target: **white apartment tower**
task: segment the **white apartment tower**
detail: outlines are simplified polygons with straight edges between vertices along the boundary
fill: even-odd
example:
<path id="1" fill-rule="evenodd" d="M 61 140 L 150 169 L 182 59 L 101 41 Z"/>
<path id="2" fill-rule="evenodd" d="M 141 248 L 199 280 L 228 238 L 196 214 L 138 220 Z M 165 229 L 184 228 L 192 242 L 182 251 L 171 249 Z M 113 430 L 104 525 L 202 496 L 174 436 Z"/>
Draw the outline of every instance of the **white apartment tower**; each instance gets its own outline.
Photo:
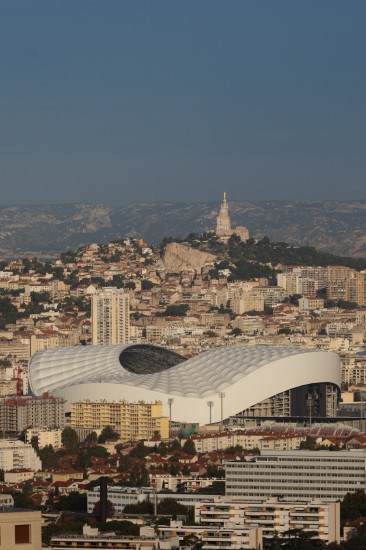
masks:
<path id="1" fill-rule="evenodd" d="M 129 333 L 130 329 L 129 314 L 129 293 L 123 289 L 118 289 L 115 287 L 106 287 L 97 291 L 92 297 L 92 345 L 125 344 L 129 342 Z"/>

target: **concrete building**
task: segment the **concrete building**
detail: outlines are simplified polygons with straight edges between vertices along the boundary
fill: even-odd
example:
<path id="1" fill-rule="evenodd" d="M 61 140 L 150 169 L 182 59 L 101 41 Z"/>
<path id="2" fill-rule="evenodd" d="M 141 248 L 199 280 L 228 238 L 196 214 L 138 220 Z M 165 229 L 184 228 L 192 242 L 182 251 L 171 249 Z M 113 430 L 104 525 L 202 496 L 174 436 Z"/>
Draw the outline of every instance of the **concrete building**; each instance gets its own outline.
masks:
<path id="1" fill-rule="evenodd" d="M 234 529 L 239 526 L 246 529 L 260 528 L 264 537 L 273 537 L 276 533 L 280 536 L 290 529 L 301 529 L 305 531 L 316 531 L 320 539 L 327 544 L 334 542 L 340 543 L 340 502 L 327 502 L 316 500 L 287 501 L 274 497 L 265 500 L 255 502 L 251 501 L 239 502 L 225 498 L 218 498 L 213 502 L 207 502 L 203 501 L 195 504 L 195 522 L 204 526 L 213 526 L 217 529 L 230 527 Z"/>
<path id="2" fill-rule="evenodd" d="M 31 445 L 25 443 L 19 440 L 0 440 L 0 469 L 6 471 L 23 469 L 37 471 L 41 469 L 42 467 L 41 461 L 36 452 Z"/>
<path id="3" fill-rule="evenodd" d="M 235 295 L 230 301 L 230 306 L 233 312 L 237 315 L 241 315 L 244 313 L 252 311 L 264 311 L 265 301 L 263 293 L 253 292 L 250 290 L 241 290 L 235 294 Z"/>
<path id="4" fill-rule="evenodd" d="M 62 428 L 65 426 L 65 400 L 61 398 L 56 398 L 48 396 L 42 397 L 28 397 L 4 398 L 0 399 L 0 430 L 7 432 L 11 432 L 18 433 L 30 427 L 37 428 L 49 428 L 53 427 Z"/>
<path id="5" fill-rule="evenodd" d="M 308 313 L 311 311 L 322 309 L 324 306 L 324 300 L 315 296 L 311 297 L 303 297 L 299 299 L 299 309 L 300 313 Z"/>
<path id="6" fill-rule="evenodd" d="M 240 446 L 246 450 L 261 449 L 290 450 L 299 449 L 301 442 L 306 440 L 306 436 L 292 435 L 287 437 L 279 435 L 270 436 L 254 431 L 230 431 L 213 434 L 214 433 L 190 436 L 194 443 L 197 452 L 201 453 L 218 451 L 222 451 L 230 447 Z M 182 439 L 183 445 L 186 439 Z"/>
<path id="7" fill-rule="evenodd" d="M 177 537 L 181 547 L 184 546 L 185 537 L 193 537 L 201 541 L 203 550 L 212 550 L 216 549 L 229 550 L 242 550 L 240 549 L 261 550 L 263 547 L 263 538 L 261 528 L 252 528 L 244 526 L 236 526 L 230 525 L 217 527 L 213 525 L 197 526 L 183 525 L 183 521 L 171 520 L 169 526 L 158 526 L 158 533 L 166 538 L 171 537 Z"/>
<path id="8" fill-rule="evenodd" d="M 105 287 L 92 295 L 92 345 L 125 344 L 129 342 L 130 321 L 129 320 L 129 293 L 123 289 L 118 289 L 115 287 Z"/>
<path id="9" fill-rule="evenodd" d="M 37 440 L 38 448 L 41 449 L 46 446 L 50 445 L 56 450 L 62 447 L 62 429 L 37 429 L 29 428 L 26 432 L 26 442 L 31 444 L 31 441 L 35 439 Z"/>
<path id="10" fill-rule="evenodd" d="M 264 305 L 268 307 L 273 307 L 278 304 L 282 302 L 286 296 L 286 292 L 283 287 L 273 286 L 262 286 L 253 288 L 252 292 L 253 298 L 260 296 L 264 299 Z"/>
<path id="11" fill-rule="evenodd" d="M 143 401 L 133 403 L 123 400 L 116 402 L 109 402 L 105 400 L 97 401 L 84 400 L 71 404 L 71 426 L 74 428 L 86 428 L 90 430 L 99 430 L 106 426 L 112 426 L 120 436 L 121 440 L 140 439 L 150 439 L 154 434 L 154 432 L 159 432 L 160 437 L 163 439 L 169 438 L 169 418 L 163 416 L 163 409 L 161 400 L 153 403 L 146 403 Z"/>
<path id="12" fill-rule="evenodd" d="M 247 461 L 225 462 L 226 482 L 226 497 L 231 498 L 256 497 L 266 498 L 280 495 L 285 498 L 299 499 L 297 498 L 331 500 L 342 499 L 347 492 L 353 492 L 366 489 L 366 451 L 362 450 L 342 451 L 335 452 L 325 451 L 298 451 L 262 451 L 261 456 L 252 457 Z"/>
<path id="13" fill-rule="evenodd" d="M 6 494 L 2 493 L 4 494 L 0 494 L 0 509 L 2 510 L 5 508 L 13 508 L 14 506 L 14 500 L 12 495 L 10 494 Z"/>
<path id="14" fill-rule="evenodd" d="M 0 531 L 1 535 L 0 542 L 0 550 L 41 550 L 42 544 L 41 530 L 42 518 L 40 511 L 22 511 L 21 510 L 2 510 L 0 513 Z"/>
<path id="15" fill-rule="evenodd" d="M 35 474 L 34 470 L 24 469 L 13 469 L 15 470 L 6 471 L 4 474 L 4 482 L 6 483 L 17 484 L 25 482 L 25 481 L 33 479 Z"/>
<path id="16" fill-rule="evenodd" d="M 246 315 L 242 316 L 237 316 L 232 322 L 232 328 L 239 328 L 243 334 L 248 335 L 255 335 L 263 332 L 264 324 L 263 320 L 261 316 L 255 316 Z"/>
<path id="17" fill-rule="evenodd" d="M 165 493 L 156 493 L 155 488 L 136 488 L 113 486 L 108 486 L 108 499 L 113 505 L 116 515 L 123 513 L 124 509 L 127 504 L 136 504 L 146 500 L 157 504 L 164 499 L 171 498 L 184 505 L 193 507 L 195 503 L 201 501 L 203 497 L 202 493 L 173 493 L 169 492 Z M 87 509 L 88 513 L 92 513 L 95 505 L 100 499 L 100 489 L 98 485 L 93 491 L 88 491 L 87 496 Z M 206 501 L 212 501 L 219 495 L 204 495 Z"/>
<path id="18" fill-rule="evenodd" d="M 157 536 L 153 528 L 145 526 L 140 528 L 140 536 L 135 537 L 116 534 L 112 532 L 106 533 L 104 532 L 100 533 L 98 529 L 84 524 L 82 535 L 68 534 L 70 535 L 57 535 L 52 537 L 50 548 L 54 550 L 72 550 L 75 548 L 100 548 L 106 550 L 120 548 L 127 550 L 170 550 L 179 548 L 179 541 L 177 537 L 162 538 Z"/>
<path id="19" fill-rule="evenodd" d="M 354 270 L 348 267 L 342 266 L 328 266 L 328 280 L 326 289 L 327 295 L 328 300 L 338 300 L 340 299 L 347 300 L 346 289 L 347 284 L 347 280 L 351 278 L 354 272 Z"/>

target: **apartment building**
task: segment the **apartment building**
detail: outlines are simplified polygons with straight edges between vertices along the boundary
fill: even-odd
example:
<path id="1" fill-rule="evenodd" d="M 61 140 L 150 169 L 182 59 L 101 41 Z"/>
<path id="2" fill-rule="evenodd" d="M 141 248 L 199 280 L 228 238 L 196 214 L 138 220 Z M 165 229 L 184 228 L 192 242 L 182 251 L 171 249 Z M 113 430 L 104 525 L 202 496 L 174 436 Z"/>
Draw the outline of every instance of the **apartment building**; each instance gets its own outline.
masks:
<path id="1" fill-rule="evenodd" d="M 0 398 L 0 430 L 7 432 L 14 432 L 18 433 L 25 429 L 30 427 L 37 428 L 63 428 L 65 425 L 65 400 L 48 396 L 42 397 L 28 397 Z"/>
<path id="2" fill-rule="evenodd" d="M 37 454 L 31 445 L 18 440 L 0 440 L 0 469 L 6 471 L 15 470 L 30 470 L 37 471 L 42 468 L 41 461 Z"/>
<path id="3" fill-rule="evenodd" d="M 193 537 L 201 541 L 201 548 L 204 550 L 212 550 L 216 549 L 227 550 L 242 550 L 240 549 L 260 550 L 263 546 L 262 530 L 259 528 L 254 528 L 239 526 L 217 527 L 213 525 L 207 526 L 199 526 L 183 525 L 182 521 L 171 520 L 169 526 L 158 526 L 158 533 L 165 538 L 176 538 L 180 541 L 180 546 L 183 547 L 186 537 Z"/>
<path id="4" fill-rule="evenodd" d="M 264 305 L 268 307 L 272 307 L 283 301 L 286 296 L 286 292 L 284 288 L 277 286 L 262 286 L 253 288 L 252 293 L 253 298 L 258 297 L 263 297 Z"/>
<path id="5" fill-rule="evenodd" d="M 238 315 L 251 311 L 264 311 L 265 300 L 264 295 L 260 293 L 253 293 L 252 290 L 240 290 L 230 301 L 230 306 L 233 312 Z"/>
<path id="6" fill-rule="evenodd" d="M 194 506 L 196 502 L 202 501 L 203 495 L 197 492 L 188 493 L 174 493 L 170 492 L 164 493 L 156 493 L 155 488 L 136 488 L 113 486 L 108 486 L 108 500 L 112 503 L 116 515 L 123 513 L 124 509 L 127 504 L 136 504 L 146 500 L 155 505 L 167 498 L 176 500 L 179 503 L 188 506 Z M 88 513 L 92 513 L 95 505 L 100 499 L 100 489 L 98 485 L 91 491 L 87 491 L 87 509 Z M 205 501 L 213 501 L 219 495 L 204 495 Z"/>
<path id="7" fill-rule="evenodd" d="M 227 498 L 261 497 L 266 498 L 280 495 L 285 498 L 299 499 L 298 498 L 330 500 L 342 499 L 347 492 L 353 492 L 357 490 L 365 490 L 366 478 L 366 450 L 356 450 L 332 452 L 328 451 L 262 451 L 261 456 L 256 456 L 244 461 L 230 462 L 225 462 L 226 482 L 226 494 Z"/>
<path id="8" fill-rule="evenodd" d="M 326 502 L 318 500 L 296 500 L 287 501 L 274 497 L 264 500 L 255 502 L 251 501 L 241 502 L 219 497 L 213 502 L 207 502 L 203 501 L 195 504 L 195 522 L 203 526 L 213 526 L 218 529 L 231 527 L 234 529 L 238 526 L 249 529 L 254 528 L 260 528 L 264 537 L 273 537 L 276 533 L 280 535 L 291 529 L 301 529 L 305 531 L 316 531 L 320 539 L 326 543 L 340 542 L 340 502 Z"/>
<path id="9" fill-rule="evenodd" d="M 125 344 L 129 342 L 129 332 L 130 328 L 129 313 L 129 293 L 123 289 L 118 289 L 115 287 L 107 287 L 98 290 L 92 296 L 92 345 L 120 344 Z"/>
<path id="10" fill-rule="evenodd" d="M 146 403 L 143 401 L 132 403 L 123 400 L 116 402 L 109 402 L 105 400 L 97 401 L 84 400 L 71 404 L 71 426 L 74 428 L 85 428 L 91 430 L 99 430 L 106 426 L 112 426 L 120 436 L 121 440 L 140 439 L 150 439 L 157 431 L 162 439 L 167 439 L 169 436 L 169 418 L 163 416 L 163 408 L 161 400 L 153 403 Z"/>
<path id="11" fill-rule="evenodd" d="M 351 278 L 354 273 L 354 270 L 348 267 L 342 266 L 328 266 L 328 280 L 326 289 L 327 293 L 327 298 L 331 300 L 337 300 L 341 299 L 346 300 L 347 298 L 346 292 L 347 280 Z"/>
<path id="12" fill-rule="evenodd" d="M 299 309 L 300 313 L 308 313 L 315 310 L 322 309 L 324 306 L 324 300 L 316 296 L 312 296 L 310 297 L 303 297 L 299 299 Z"/>
<path id="13" fill-rule="evenodd" d="M 26 432 L 26 442 L 29 443 L 36 438 L 38 447 L 40 450 L 46 446 L 51 445 L 55 449 L 60 449 L 62 446 L 62 430 L 60 429 L 50 430 L 52 429 L 37 429 L 29 428 Z"/>
<path id="14" fill-rule="evenodd" d="M 202 453 L 207 452 L 222 451 L 225 449 L 239 445 L 246 450 L 261 449 L 290 450 L 299 449 L 302 441 L 305 441 L 306 437 L 293 435 L 286 437 L 279 435 L 270 437 L 263 433 L 252 431 L 252 432 L 239 431 L 235 432 L 227 432 L 212 434 L 195 435 L 190 438 L 195 442 L 196 451 Z M 183 438 L 182 443 L 186 442 Z"/>
<path id="15" fill-rule="evenodd" d="M 170 550 L 179 548 L 179 542 L 178 538 L 163 538 L 157 537 L 153 527 L 145 526 L 140 526 L 140 536 L 128 536 L 112 533 L 114 532 L 101 532 L 96 528 L 85 524 L 83 527 L 83 535 L 78 535 L 72 534 L 56 535 L 51 538 L 50 548 L 54 550 L 71 550 L 75 548 L 101 548 L 105 550 L 120 548 L 127 550 Z"/>

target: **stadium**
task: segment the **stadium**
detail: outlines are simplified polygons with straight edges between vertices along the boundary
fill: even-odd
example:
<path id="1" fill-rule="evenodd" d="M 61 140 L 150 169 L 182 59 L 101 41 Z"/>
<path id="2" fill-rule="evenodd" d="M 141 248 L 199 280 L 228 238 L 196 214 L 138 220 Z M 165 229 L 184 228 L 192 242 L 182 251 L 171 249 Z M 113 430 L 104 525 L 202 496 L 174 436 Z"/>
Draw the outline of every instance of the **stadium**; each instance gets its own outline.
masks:
<path id="1" fill-rule="evenodd" d="M 243 346 L 227 346 L 215 348 L 188 359 L 169 350 L 157 346 L 132 344 L 127 345 L 82 346 L 44 350 L 35 354 L 31 360 L 29 370 L 29 382 L 31 391 L 36 397 L 46 393 L 65 398 L 68 404 L 85 399 L 115 401 L 119 400 L 151 402 L 162 401 L 167 414 L 169 399 L 172 410 L 172 419 L 183 422 L 213 423 L 237 415 L 259 417 L 275 416 L 292 417 L 308 416 L 309 412 L 315 417 L 335 417 L 336 413 L 340 382 L 340 360 L 336 353 L 317 350 L 308 350 L 259 345 Z"/>

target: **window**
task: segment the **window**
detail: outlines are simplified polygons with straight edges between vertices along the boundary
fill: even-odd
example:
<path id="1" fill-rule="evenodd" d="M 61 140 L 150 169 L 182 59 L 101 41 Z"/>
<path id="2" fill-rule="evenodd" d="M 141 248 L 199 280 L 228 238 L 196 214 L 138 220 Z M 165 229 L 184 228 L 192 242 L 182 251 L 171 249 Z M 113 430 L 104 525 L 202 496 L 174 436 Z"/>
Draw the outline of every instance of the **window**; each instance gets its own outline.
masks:
<path id="1" fill-rule="evenodd" d="M 15 544 L 26 544 L 31 542 L 30 531 L 30 525 L 15 525 Z"/>

